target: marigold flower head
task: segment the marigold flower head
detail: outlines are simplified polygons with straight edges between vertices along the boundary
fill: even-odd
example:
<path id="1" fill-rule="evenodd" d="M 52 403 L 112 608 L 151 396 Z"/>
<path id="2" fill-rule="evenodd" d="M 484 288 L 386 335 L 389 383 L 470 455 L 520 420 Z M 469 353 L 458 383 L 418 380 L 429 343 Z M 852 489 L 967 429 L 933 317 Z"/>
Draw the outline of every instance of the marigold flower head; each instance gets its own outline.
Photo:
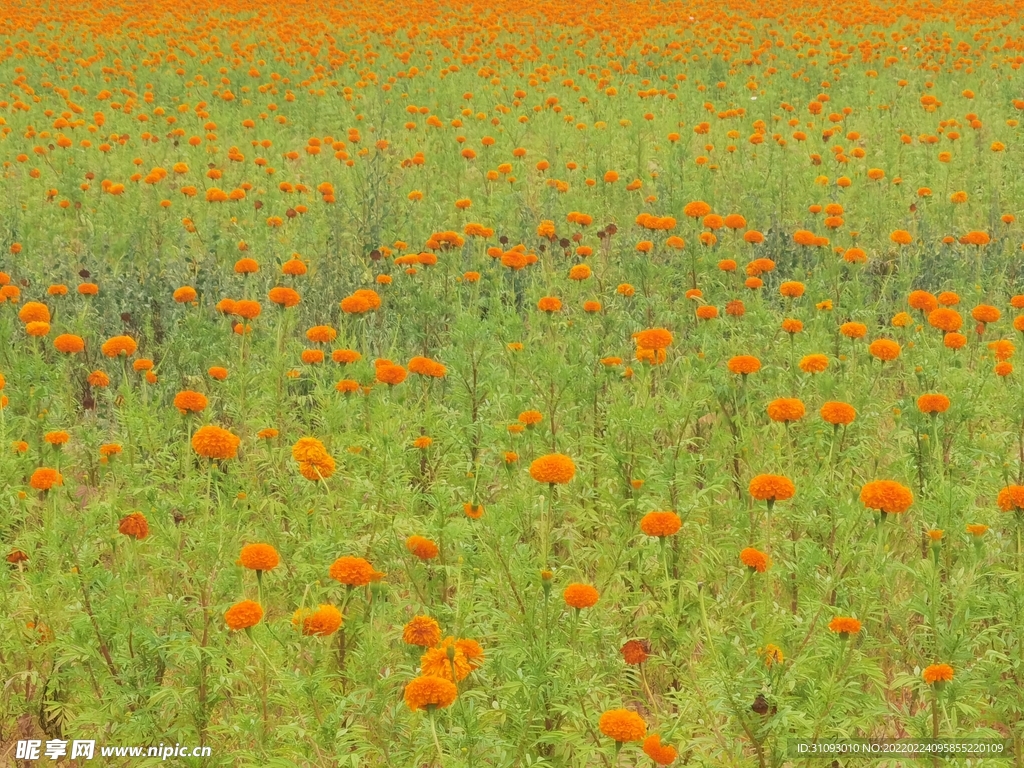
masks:
<path id="1" fill-rule="evenodd" d="M 301 298 L 298 292 L 289 287 L 282 286 L 278 286 L 271 289 L 268 294 L 270 301 L 284 308 L 289 308 L 295 306 L 300 302 Z"/>
<path id="2" fill-rule="evenodd" d="M 626 642 L 620 649 L 620 651 L 626 664 L 633 665 L 639 665 L 647 660 L 651 652 L 650 643 L 646 640 L 633 639 Z"/>
<path id="3" fill-rule="evenodd" d="M 240 300 L 234 303 L 234 314 L 246 320 L 252 320 L 258 317 L 262 313 L 262 308 L 258 301 L 250 300 Z"/>
<path id="4" fill-rule="evenodd" d="M 361 359 L 362 355 L 357 351 L 349 349 L 337 349 L 332 352 L 332 359 L 335 363 L 342 364 L 348 364 L 356 362 Z"/>
<path id="5" fill-rule="evenodd" d="M 50 323 L 51 319 L 50 311 L 46 305 L 39 302 L 29 301 L 24 304 L 19 311 L 18 316 L 23 323 L 38 322 Z"/>
<path id="6" fill-rule="evenodd" d="M 301 627 L 302 635 L 325 637 L 332 635 L 340 628 L 343 622 L 343 615 L 337 607 L 329 604 L 320 604 L 314 612 L 301 608 L 295 611 L 292 618 L 292 624 Z"/>
<path id="7" fill-rule="evenodd" d="M 671 765 L 678 757 L 678 752 L 674 746 L 661 744 L 661 736 L 657 734 L 653 734 L 644 739 L 642 748 L 644 752 L 655 764 L 663 766 Z"/>
<path id="8" fill-rule="evenodd" d="M 44 440 L 49 444 L 55 446 L 61 446 L 69 442 L 70 436 L 68 432 L 61 430 L 59 431 L 55 431 L 47 432 L 44 436 Z"/>
<path id="9" fill-rule="evenodd" d="M 962 317 L 957 311 L 947 308 L 938 308 L 929 312 L 927 318 L 929 325 L 944 332 L 949 333 L 958 331 L 962 325 Z"/>
<path id="10" fill-rule="evenodd" d="M 675 513 L 671 511 L 654 511 L 647 514 L 641 519 L 640 524 L 641 531 L 648 536 L 663 538 L 667 536 L 673 535 L 680 530 L 682 522 L 679 516 Z"/>
<path id="11" fill-rule="evenodd" d="M 883 362 L 895 360 L 901 354 L 901 348 L 898 343 L 890 339 L 882 339 L 874 340 L 869 346 L 869 354 Z"/>
<path id="12" fill-rule="evenodd" d="M 910 489 L 893 480 L 879 480 L 866 483 L 862 488 L 859 498 L 866 507 L 888 514 L 898 514 L 906 512 L 913 503 L 913 495 Z"/>
<path id="13" fill-rule="evenodd" d="M 259 269 L 259 265 L 254 259 L 247 257 L 235 261 L 234 270 L 236 274 L 251 274 L 257 272 Z"/>
<path id="14" fill-rule="evenodd" d="M 1010 485 L 1000 490 L 997 499 L 997 503 L 1000 509 L 1005 512 L 1011 511 L 1020 512 L 1024 511 L 1024 486 L 1018 485 Z"/>
<path id="15" fill-rule="evenodd" d="M 780 293 L 783 297 L 790 298 L 798 298 L 803 295 L 805 291 L 805 287 L 803 283 L 795 281 L 785 281 L 780 286 Z"/>
<path id="16" fill-rule="evenodd" d="M 615 709 L 603 713 L 599 719 L 599 728 L 603 734 L 618 743 L 641 741 L 647 733 L 646 723 L 640 715 L 630 710 L 622 709 Z"/>
<path id="17" fill-rule="evenodd" d="M 64 354 L 75 354 L 84 351 L 85 347 L 84 341 L 80 336 L 69 334 L 61 334 L 56 337 L 53 343 L 56 350 Z"/>
<path id="18" fill-rule="evenodd" d="M 229 431 L 214 425 L 206 425 L 197 430 L 192 439 L 191 444 L 197 454 L 206 458 L 223 460 L 235 458 L 240 442 L 240 438 Z"/>
<path id="19" fill-rule="evenodd" d="M 763 651 L 765 665 L 769 668 L 777 664 L 782 665 L 784 662 L 784 655 L 782 649 L 775 645 L 770 643 L 766 645 Z"/>
<path id="20" fill-rule="evenodd" d="M 421 560 L 428 560 L 436 558 L 439 553 L 438 546 L 432 541 L 424 537 L 416 535 L 411 535 L 406 540 L 406 549 L 415 556 Z"/>
<path id="21" fill-rule="evenodd" d="M 277 567 L 280 562 L 279 554 L 273 546 L 265 543 L 254 543 L 242 547 L 238 563 L 247 569 L 262 572 L 271 570 Z"/>
<path id="22" fill-rule="evenodd" d="M 965 528 L 966 532 L 977 538 L 983 536 L 989 529 L 988 525 L 980 524 L 967 524 Z"/>
<path id="23" fill-rule="evenodd" d="M 198 413 L 204 410 L 208 404 L 207 398 L 201 393 L 188 390 L 177 393 L 174 399 L 174 405 L 183 416 L 189 413 Z"/>
<path id="24" fill-rule="evenodd" d="M 856 411 L 852 406 L 844 402 L 838 401 L 829 401 L 824 404 L 820 410 L 820 414 L 825 421 L 836 426 L 842 425 L 844 426 L 852 423 L 856 416 Z"/>
<path id="25" fill-rule="evenodd" d="M 386 384 L 389 386 L 394 386 L 404 381 L 407 376 L 407 370 L 401 365 L 390 364 L 386 365 L 378 366 L 375 371 L 375 377 L 378 382 Z"/>
<path id="26" fill-rule="evenodd" d="M 145 539 L 149 534 L 149 528 L 147 518 L 140 512 L 136 511 L 123 518 L 120 522 L 118 529 L 121 534 L 137 540 Z"/>
<path id="27" fill-rule="evenodd" d="M 803 324 L 800 320 L 788 318 L 783 320 L 782 325 L 781 324 L 782 330 L 792 335 L 802 332 L 803 328 Z"/>
<path id="28" fill-rule="evenodd" d="M 446 708 L 454 702 L 458 694 L 458 690 L 455 684 L 449 680 L 443 678 L 425 675 L 415 678 L 407 684 L 404 694 L 404 700 L 409 709 L 413 711 L 424 709 L 430 711 L 439 708 Z"/>
<path id="29" fill-rule="evenodd" d="M 770 419 L 777 422 L 789 422 L 798 420 L 804 416 L 805 412 L 805 407 L 801 400 L 794 398 L 780 398 L 770 402 L 767 407 L 767 412 Z"/>
<path id="30" fill-rule="evenodd" d="M 671 332 L 663 328 L 653 328 L 634 333 L 633 337 L 638 347 L 651 350 L 660 350 L 665 349 L 673 343 L 673 336 Z"/>
<path id="31" fill-rule="evenodd" d="M 550 313 L 560 311 L 562 307 L 561 301 L 556 297 L 543 297 L 538 302 L 538 309 L 545 312 Z"/>
<path id="32" fill-rule="evenodd" d="M 770 565 L 770 559 L 766 554 L 752 547 L 747 547 L 742 550 L 740 554 L 740 562 L 753 572 L 764 573 Z"/>
<path id="33" fill-rule="evenodd" d="M 529 470 L 532 478 L 538 482 L 554 484 L 565 484 L 572 480 L 577 469 L 571 458 L 565 455 L 556 453 L 540 456 L 532 462 Z"/>
<path id="34" fill-rule="evenodd" d="M 383 574 L 376 571 L 370 563 L 363 558 L 347 556 L 339 557 L 330 567 L 329 574 L 331 578 L 347 586 L 364 586 L 379 579 Z"/>
<path id="35" fill-rule="evenodd" d="M 840 332 L 842 335 L 852 339 L 856 339 L 863 338 L 867 333 L 867 327 L 865 324 L 857 322 L 845 322 L 840 327 Z"/>
<path id="36" fill-rule="evenodd" d="M 923 670 L 922 676 L 925 683 L 930 684 L 941 684 L 952 680 L 954 676 L 954 670 L 949 664 L 935 664 L 927 667 Z"/>
<path id="37" fill-rule="evenodd" d="M 46 491 L 55 486 L 63 485 L 63 479 L 61 474 L 55 469 L 46 467 L 42 467 L 35 470 L 32 474 L 29 481 L 30 486 L 37 490 Z"/>
<path id="38" fill-rule="evenodd" d="M 593 586 L 580 583 L 572 583 L 566 587 L 563 593 L 563 598 L 567 606 L 577 609 L 589 608 L 596 604 L 599 598 L 599 593 Z"/>
<path id="39" fill-rule="evenodd" d="M 759 371 L 761 367 L 761 363 L 759 359 L 750 355 L 742 355 L 731 357 L 727 364 L 728 370 L 732 373 L 745 376 Z"/>
<path id="40" fill-rule="evenodd" d="M 429 616 L 419 615 L 410 620 L 403 629 L 403 642 L 407 644 L 426 648 L 440 644 L 442 635 L 438 622 Z"/>
<path id="41" fill-rule="evenodd" d="M 539 411 L 533 410 L 528 410 L 519 414 L 518 419 L 521 423 L 529 427 L 531 427 L 539 423 L 543 417 Z"/>
<path id="42" fill-rule="evenodd" d="M 824 372 L 828 366 L 828 356 L 818 353 L 805 356 L 799 361 L 799 368 L 806 373 L 814 374 Z"/>
<path id="43" fill-rule="evenodd" d="M 195 301 L 197 297 L 197 293 L 195 289 L 189 286 L 184 286 L 174 290 L 172 297 L 176 303 L 189 303 Z"/>
<path id="44" fill-rule="evenodd" d="M 464 639 L 456 639 L 450 636 L 435 647 L 428 649 L 421 657 L 421 674 L 443 678 L 453 682 L 463 680 L 483 662 L 484 651 L 476 641 Z"/>
<path id="45" fill-rule="evenodd" d="M 137 349 L 137 342 L 129 336 L 123 335 L 113 337 L 107 340 L 101 347 L 101 352 L 106 356 L 112 358 L 122 355 L 132 355 Z"/>
<path id="46" fill-rule="evenodd" d="M 765 500 L 771 502 L 791 499 L 795 493 L 795 485 L 787 477 L 779 475 L 763 474 L 753 477 L 749 484 L 749 491 L 752 497 L 759 500 Z"/>
<path id="47" fill-rule="evenodd" d="M 862 627 L 861 622 L 855 618 L 847 617 L 835 617 L 830 622 L 828 626 L 831 632 L 845 636 L 859 633 Z"/>
<path id="48" fill-rule="evenodd" d="M 978 322 L 984 324 L 993 323 L 998 321 L 1001 315 L 1001 311 L 992 305 L 979 305 L 972 309 L 971 314 L 972 318 Z"/>
<path id="49" fill-rule="evenodd" d="M 917 401 L 917 406 L 920 412 L 932 415 L 945 412 L 950 406 L 950 401 L 948 397 L 940 393 L 922 394 Z"/>
<path id="50" fill-rule="evenodd" d="M 260 604 L 251 600 L 245 600 L 230 607 L 225 614 L 225 621 L 231 631 L 236 631 L 249 628 L 256 625 L 263 618 L 263 610 Z"/>
<path id="51" fill-rule="evenodd" d="M 945 347 L 955 350 L 960 349 L 967 344 L 967 339 L 964 335 L 954 332 L 944 334 L 943 343 Z"/>
<path id="52" fill-rule="evenodd" d="M 226 379 L 228 375 L 228 369 L 218 366 L 214 366 L 208 369 L 208 375 L 215 380 L 222 381 Z"/>

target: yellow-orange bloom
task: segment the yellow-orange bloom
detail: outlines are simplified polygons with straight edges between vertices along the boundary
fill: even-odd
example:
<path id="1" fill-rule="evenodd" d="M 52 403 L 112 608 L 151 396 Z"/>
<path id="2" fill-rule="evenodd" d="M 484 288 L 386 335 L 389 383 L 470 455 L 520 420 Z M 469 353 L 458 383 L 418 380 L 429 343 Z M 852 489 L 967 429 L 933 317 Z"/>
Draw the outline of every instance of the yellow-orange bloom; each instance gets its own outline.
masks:
<path id="1" fill-rule="evenodd" d="M 805 407 L 801 400 L 794 398 L 780 398 L 770 402 L 767 407 L 767 412 L 770 419 L 777 422 L 789 422 L 798 420 L 804 416 L 805 412 Z"/>
<path id="2" fill-rule="evenodd" d="M 864 485 L 859 497 L 866 507 L 888 514 L 898 514 L 906 512 L 913 503 L 913 495 L 910 489 L 894 481 L 888 480 L 870 481 Z"/>
<path id="3" fill-rule="evenodd" d="M 234 605 L 225 612 L 225 622 L 232 631 L 236 631 L 249 628 L 256 625 L 263 618 L 263 610 L 259 603 L 251 600 L 245 600 Z"/>
<path id="4" fill-rule="evenodd" d="M 770 502 L 785 500 L 792 498 L 795 493 L 795 485 L 787 477 L 779 475 L 763 474 L 753 477 L 749 484 L 749 492 L 753 498 Z"/>
<path id="5" fill-rule="evenodd" d="M 442 638 L 440 627 L 437 621 L 430 617 L 421 615 L 416 616 L 407 623 L 403 630 L 403 641 L 407 644 L 426 648 L 439 644 Z"/>
<path id="6" fill-rule="evenodd" d="M 558 453 L 543 455 L 532 462 L 529 470 L 532 478 L 539 482 L 554 484 L 565 484 L 572 480 L 576 471 L 576 466 L 570 457 Z"/>
<path id="7" fill-rule="evenodd" d="M 645 534 L 649 536 L 662 538 L 676 533 L 680 530 L 682 523 L 680 517 L 675 513 L 671 511 L 655 511 L 647 514 L 641 519 L 640 524 L 641 531 Z"/>
<path id="8" fill-rule="evenodd" d="M 590 585 L 579 583 L 572 583 L 566 587 L 563 593 L 563 598 L 567 606 L 577 609 L 577 610 L 591 607 L 597 603 L 599 596 L 597 589 Z"/>
<path id="9" fill-rule="evenodd" d="M 329 604 L 320 604 L 315 611 L 309 611 L 301 608 L 295 611 L 292 618 L 292 625 L 301 626 L 302 635 L 325 637 L 332 635 L 340 628 L 343 622 L 343 615 L 337 607 Z"/>
<path id="10" fill-rule="evenodd" d="M 949 664 L 935 664 L 927 667 L 923 670 L 922 676 L 924 681 L 928 684 L 941 684 L 952 680 L 954 676 L 954 670 Z"/>
<path id="11" fill-rule="evenodd" d="M 254 543 L 242 547 L 238 563 L 247 569 L 262 572 L 271 570 L 277 567 L 280 562 L 279 554 L 273 546 L 265 543 Z"/>
<path id="12" fill-rule="evenodd" d="M 603 734 L 618 743 L 641 741 L 647 733 L 646 723 L 640 715 L 630 710 L 622 709 L 615 709 L 603 713 L 599 720 L 599 728 Z"/>
<path id="13" fill-rule="evenodd" d="M 413 679 L 406 687 L 404 694 L 404 700 L 409 709 L 413 711 L 424 709 L 431 711 L 438 708 L 446 708 L 454 702 L 458 694 L 458 690 L 455 684 L 449 680 L 438 677 L 425 675 Z"/>
<path id="14" fill-rule="evenodd" d="M 193 436 L 191 443 L 194 451 L 199 455 L 207 458 L 224 460 L 236 457 L 241 439 L 229 431 L 214 425 L 207 425 L 200 428 Z"/>

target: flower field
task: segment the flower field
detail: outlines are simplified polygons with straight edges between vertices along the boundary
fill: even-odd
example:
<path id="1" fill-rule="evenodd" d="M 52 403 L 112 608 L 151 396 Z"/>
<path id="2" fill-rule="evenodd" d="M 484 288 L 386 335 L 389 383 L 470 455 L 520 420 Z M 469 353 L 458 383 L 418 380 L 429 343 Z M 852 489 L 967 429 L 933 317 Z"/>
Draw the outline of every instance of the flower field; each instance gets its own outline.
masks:
<path id="1" fill-rule="evenodd" d="M 95 1 L 45 4 L 7 1 L 0 36 L 0 765 L 34 765 L 15 756 L 16 742 L 95 739 L 107 744 L 208 744 L 213 756 L 167 763 L 281 768 L 912 765 L 910 758 L 797 758 L 792 743 L 828 739 L 993 739 L 1007 751 L 969 764 L 1024 766 L 1024 382 L 1015 350 L 1024 332 L 1024 92 L 1022 2 L 660 2 L 321 3 Z M 148 761 L 96 757 L 96 765 L 160 764 Z"/>

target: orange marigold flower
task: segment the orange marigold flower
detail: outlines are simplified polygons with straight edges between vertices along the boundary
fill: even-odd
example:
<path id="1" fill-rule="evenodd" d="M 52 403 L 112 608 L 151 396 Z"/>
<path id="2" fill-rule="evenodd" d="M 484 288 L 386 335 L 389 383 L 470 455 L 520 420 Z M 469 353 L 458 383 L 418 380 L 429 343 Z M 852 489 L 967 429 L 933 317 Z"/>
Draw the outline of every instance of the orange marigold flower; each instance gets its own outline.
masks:
<path id="1" fill-rule="evenodd" d="M 438 546 L 432 541 L 424 537 L 416 535 L 412 535 L 407 538 L 405 544 L 408 551 L 421 560 L 428 560 L 436 558 L 439 552 Z"/>
<path id="2" fill-rule="evenodd" d="M 747 547 L 740 552 L 740 562 L 753 572 L 764 573 L 770 565 L 770 560 L 766 554 L 752 547 Z"/>
<path id="3" fill-rule="evenodd" d="M 909 294 L 908 303 L 911 307 L 925 313 L 930 313 L 938 307 L 938 302 L 936 297 L 931 293 L 921 290 L 915 290 Z"/>
<path id="4" fill-rule="evenodd" d="M 252 258 L 245 257 L 236 261 L 234 268 L 235 273 L 240 274 L 251 274 L 256 272 L 260 269 L 258 263 Z"/>
<path id="5" fill-rule="evenodd" d="M 849 338 L 854 339 L 863 338 L 867 333 L 867 327 L 865 324 L 857 322 L 848 322 L 842 324 L 839 329 L 841 334 Z"/>
<path id="6" fill-rule="evenodd" d="M 578 610 L 591 607 L 596 604 L 599 598 L 599 593 L 593 586 L 581 583 L 572 583 L 566 587 L 563 593 L 563 598 L 567 606 L 571 607 Z"/>
<path id="7" fill-rule="evenodd" d="M 937 298 L 938 303 L 944 306 L 954 306 L 960 303 L 960 299 L 959 295 L 951 291 L 944 291 L 939 294 Z"/>
<path id="8" fill-rule="evenodd" d="M 975 537 L 982 537 L 989 529 L 988 525 L 981 524 L 967 524 L 965 529 L 965 531 Z"/>
<path id="9" fill-rule="evenodd" d="M 55 486 L 63 485 L 63 480 L 62 476 L 57 470 L 46 467 L 42 467 L 35 470 L 32 474 L 29 481 L 30 486 L 37 490 L 46 491 Z"/>
<path id="10" fill-rule="evenodd" d="M 770 419 L 777 422 L 789 422 L 798 420 L 804 416 L 805 412 L 805 407 L 801 400 L 794 398 L 780 398 L 770 402 L 767 407 L 767 412 Z"/>
<path id="11" fill-rule="evenodd" d="M 104 342 L 100 349 L 105 356 L 112 358 L 122 355 L 132 355 L 137 349 L 137 342 L 129 336 L 124 335 L 113 337 Z"/>
<path id="12" fill-rule="evenodd" d="M 899 245 L 910 245 L 913 241 L 913 236 L 907 230 L 895 230 L 890 235 L 890 240 Z"/>
<path id="13" fill-rule="evenodd" d="M 936 393 L 932 394 L 924 394 L 919 397 L 917 401 L 917 406 L 920 412 L 932 415 L 945 412 L 950 406 L 950 401 L 948 397 L 942 394 Z"/>
<path id="14" fill-rule="evenodd" d="M 913 503 L 913 495 L 910 489 L 894 481 L 888 480 L 879 480 L 866 483 L 862 488 L 859 498 L 866 507 L 888 514 L 898 514 L 906 512 Z"/>
<path id="15" fill-rule="evenodd" d="M 852 405 L 840 401 L 829 401 L 822 406 L 819 412 L 824 421 L 835 426 L 847 425 L 853 422 L 856 416 L 856 412 Z"/>
<path id="16" fill-rule="evenodd" d="M 44 441 L 51 445 L 60 446 L 65 444 L 70 440 L 70 435 L 65 431 L 52 431 L 46 433 L 44 436 Z"/>
<path id="17" fill-rule="evenodd" d="M 1012 511 L 1020 512 L 1024 510 L 1024 486 L 1018 485 L 1009 485 L 1000 491 L 997 498 L 997 503 L 1000 509 L 1005 512 Z"/>
<path id="18" fill-rule="evenodd" d="M 800 320 L 788 318 L 783 320 L 781 327 L 786 332 L 792 335 L 802 332 L 803 328 L 803 324 Z"/>
<path id="19" fill-rule="evenodd" d="M 730 358 L 727 364 L 728 370 L 735 374 L 745 376 L 759 371 L 761 367 L 761 363 L 759 359 L 753 356 L 747 355 L 741 355 Z"/>
<path id="20" fill-rule="evenodd" d="M 671 511 L 654 511 L 647 514 L 641 519 L 640 524 L 641 531 L 648 536 L 657 537 L 661 538 L 675 534 L 680 530 L 682 522 L 679 516 L 675 513 Z"/>
<path id="21" fill-rule="evenodd" d="M 234 303 L 234 314 L 246 320 L 252 320 L 256 318 L 261 314 L 262 308 L 258 301 L 250 300 L 240 300 Z"/>
<path id="22" fill-rule="evenodd" d="M 633 337 L 638 347 L 651 350 L 658 350 L 665 349 L 673 343 L 673 336 L 671 332 L 663 328 L 653 328 L 634 333 Z"/>
<path id="23" fill-rule="evenodd" d="M 414 448 L 423 450 L 428 448 L 432 445 L 433 441 L 431 437 L 425 436 L 421 436 L 414 439 L 412 444 Z"/>
<path id="24" fill-rule="evenodd" d="M 263 618 L 263 610 L 259 603 L 251 600 L 245 600 L 230 607 L 225 614 L 225 621 L 231 631 L 236 631 L 249 628 L 256 625 Z"/>
<path id="25" fill-rule="evenodd" d="M 48 323 L 52 320 L 48 307 L 40 302 L 30 301 L 23 305 L 18 314 L 19 319 L 24 323 L 37 322 L 43 322 Z"/>
<path id="26" fill-rule="evenodd" d="M 646 640 L 633 639 L 628 641 L 619 649 L 625 662 L 630 665 L 639 665 L 646 661 L 650 654 L 651 650 L 650 643 Z"/>
<path id="27" fill-rule="evenodd" d="M 315 636 L 326 637 L 335 633 L 341 626 L 343 622 L 343 615 L 337 607 L 329 604 L 320 604 L 315 611 L 309 611 L 301 608 L 295 611 L 292 618 L 292 625 L 301 626 L 302 634 L 306 636 Z"/>
<path id="28" fill-rule="evenodd" d="M 540 456 L 532 462 L 529 470 L 532 478 L 539 482 L 553 484 L 566 484 L 572 480 L 577 469 L 571 458 L 565 455 L 556 453 Z"/>
<path id="29" fill-rule="evenodd" d="M 869 354 L 883 362 L 895 360 L 901 354 L 901 348 L 899 344 L 892 340 L 883 338 L 873 341 L 869 346 Z"/>
<path id="30" fill-rule="evenodd" d="M 803 283 L 795 281 L 785 281 L 780 286 L 780 294 L 787 298 L 797 298 L 803 295 L 805 291 L 805 287 Z"/>
<path id="31" fill-rule="evenodd" d="M 335 363 L 342 364 L 348 364 L 356 362 L 361 359 L 362 355 L 357 351 L 349 349 L 337 349 L 332 352 L 332 359 Z"/>
<path id="32" fill-rule="evenodd" d="M 307 330 L 305 335 L 309 341 L 316 343 L 328 343 L 336 338 L 337 334 L 336 330 L 329 326 L 323 325 L 315 326 Z"/>
<path id="33" fill-rule="evenodd" d="M 929 312 L 927 319 L 928 323 L 933 327 L 948 333 L 958 331 L 962 325 L 962 317 L 957 311 L 947 308 L 938 308 Z"/>
<path id="34" fill-rule="evenodd" d="M 406 704 L 410 710 L 415 711 L 422 709 L 429 711 L 450 706 L 455 700 L 458 694 L 458 690 L 455 684 L 449 680 L 433 676 L 420 676 L 409 682 L 405 689 L 404 698 Z"/>
<path id="35" fill-rule="evenodd" d="M 278 286 L 271 289 L 268 294 L 270 301 L 284 308 L 289 308 L 297 305 L 300 301 L 300 296 L 297 291 L 291 288 L 282 286 Z"/>
<path id="36" fill-rule="evenodd" d="M 710 320 L 716 318 L 719 313 L 717 307 L 710 305 L 702 305 L 697 308 L 695 313 L 698 319 L 705 320 Z"/>
<path id="37" fill-rule="evenodd" d="M 207 398 L 202 393 L 186 390 L 176 394 L 174 401 L 174 405 L 183 416 L 189 413 L 199 413 L 207 407 L 208 403 Z"/>
<path id="38" fill-rule="evenodd" d="M 177 303 L 189 303 L 195 301 L 197 297 L 197 293 L 195 289 L 189 286 L 184 286 L 174 290 L 172 298 Z"/>
<path id="39" fill-rule="evenodd" d="M 425 675 L 430 675 L 446 679 L 450 681 L 460 681 L 464 679 L 482 663 L 484 655 L 482 648 L 473 640 L 457 639 L 450 636 L 434 648 L 428 649 L 421 657 L 421 672 Z"/>
<path id="40" fill-rule="evenodd" d="M 770 502 L 791 499 L 795 493 L 795 485 L 787 477 L 779 475 L 762 474 L 752 478 L 749 484 L 749 492 L 753 498 Z"/>
<path id="41" fill-rule="evenodd" d="M 206 425 L 197 430 L 192 439 L 191 444 L 195 452 L 199 455 L 207 458 L 224 460 L 236 457 L 241 439 L 229 431 L 214 425 Z"/>
<path id="42" fill-rule="evenodd" d="M 403 629 L 403 642 L 407 644 L 427 648 L 439 644 L 442 636 L 440 627 L 437 621 L 429 616 L 419 615 L 410 620 Z"/>
<path id="43" fill-rule="evenodd" d="M 959 349 L 965 346 L 967 342 L 967 338 L 962 334 L 954 332 L 951 332 L 944 335 L 943 343 L 945 347 L 955 350 Z"/>
<path id="44" fill-rule="evenodd" d="M 954 676 L 954 670 L 949 664 L 935 664 L 927 667 L 923 670 L 922 676 L 924 681 L 928 684 L 941 684 L 952 680 Z"/>
<path id="45" fill-rule="evenodd" d="M 660 735 L 656 734 L 652 734 L 645 739 L 642 747 L 645 754 L 652 759 L 655 764 L 665 766 L 672 764 L 678 757 L 678 751 L 672 745 L 662 745 Z"/>
<path id="46" fill-rule="evenodd" d="M 376 368 L 375 375 L 376 380 L 389 386 L 394 386 L 404 381 L 407 375 L 407 371 L 403 366 L 391 364 L 392 365 L 383 365 Z"/>
<path id="47" fill-rule="evenodd" d="M 364 586 L 379 579 L 382 575 L 374 569 L 370 563 L 363 558 L 347 556 L 339 557 L 330 567 L 329 574 L 331 578 L 347 586 Z"/>
<path id="48" fill-rule="evenodd" d="M 828 357 L 823 354 L 812 354 L 803 357 L 799 363 L 799 368 L 804 372 L 813 374 L 822 372 L 826 370 L 828 366 Z"/>
<path id="49" fill-rule="evenodd" d="M 848 617 L 835 617 L 830 622 L 828 626 L 830 630 L 844 638 L 852 634 L 856 634 L 861 631 L 862 625 L 860 621 L 854 618 Z"/>
<path id="50" fill-rule="evenodd" d="M 148 521 L 142 513 L 136 511 L 123 518 L 120 522 L 118 529 L 121 534 L 139 540 L 145 539 L 149 534 L 149 530 Z"/>
<path id="51" fill-rule="evenodd" d="M 985 324 L 993 323 L 999 320 L 1001 313 L 999 309 L 993 306 L 987 305 L 978 305 L 971 311 L 971 315 L 977 322 Z"/>
<path id="52" fill-rule="evenodd" d="M 560 311 L 562 307 L 561 301 L 556 297 L 544 297 L 539 300 L 537 305 L 539 310 L 549 313 Z"/>
<path id="53" fill-rule="evenodd" d="M 59 352 L 66 354 L 75 354 L 84 351 L 85 345 L 84 341 L 80 336 L 69 334 L 61 334 L 56 337 L 53 342 L 55 349 Z"/>
<path id="54" fill-rule="evenodd" d="M 615 709 L 603 713 L 599 720 L 599 727 L 602 733 L 619 744 L 627 742 L 641 741 L 646 734 L 647 730 L 646 724 L 642 717 L 635 712 L 624 709 Z"/>
<path id="55" fill-rule="evenodd" d="M 683 211 L 685 216 L 696 219 L 702 218 L 711 213 L 711 206 L 704 202 L 697 200 L 689 203 L 685 205 Z"/>
<path id="56" fill-rule="evenodd" d="M 533 410 L 528 410 L 519 414 L 518 421 L 527 426 L 528 427 L 532 427 L 537 424 L 542 420 L 543 416 L 539 411 Z"/>
<path id="57" fill-rule="evenodd" d="M 208 369 L 208 375 L 215 380 L 225 380 L 228 375 L 228 369 L 218 366 L 214 366 Z"/>
<path id="58" fill-rule="evenodd" d="M 279 554 L 273 546 L 265 543 L 256 543 L 243 546 L 241 550 L 238 563 L 247 569 L 262 572 L 271 570 L 277 567 L 280 562 Z"/>

